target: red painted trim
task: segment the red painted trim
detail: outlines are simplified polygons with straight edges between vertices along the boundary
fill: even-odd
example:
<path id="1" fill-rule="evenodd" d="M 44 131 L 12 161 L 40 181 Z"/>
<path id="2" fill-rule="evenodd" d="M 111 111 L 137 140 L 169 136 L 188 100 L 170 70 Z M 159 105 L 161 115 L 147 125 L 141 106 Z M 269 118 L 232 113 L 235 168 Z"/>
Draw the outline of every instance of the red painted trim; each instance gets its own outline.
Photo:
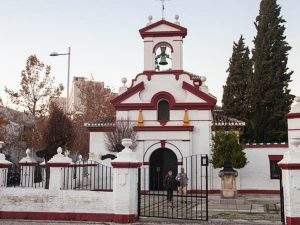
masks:
<path id="1" fill-rule="evenodd" d="M 121 103 L 117 102 L 113 104 L 116 109 L 120 111 L 137 110 L 155 110 L 157 109 L 157 105 L 159 100 L 164 99 L 168 101 L 169 103 L 170 109 L 175 110 L 193 109 L 204 110 L 208 110 L 213 108 L 216 102 L 210 102 L 213 100 L 217 100 L 202 92 L 198 90 L 197 91 L 199 92 L 193 92 L 199 95 L 196 95 L 203 99 L 209 101 L 208 103 L 176 103 L 174 96 L 168 92 L 163 91 L 159 92 L 152 96 L 151 101 L 150 103 Z"/>
<path id="2" fill-rule="evenodd" d="M 143 164 L 141 163 L 124 162 L 111 162 L 112 167 L 115 168 L 138 168 Z"/>
<path id="3" fill-rule="evenodd" d="M 238 194 L 280 194 L 280 191 L 278 190 L 256 190 L 252 189 L 254 190 L 248 189 L 250 190 L 238 190 Z M 193 193 L 193 194 L 197 193 L 202 194 L 200 193 L 205 193 L 205 190 L 187 190 L 187 193 Z M 219 194 L 220 192 L 220 190 L 212 189 L 214 190 L 208 190 L 208 193 L 211 194 Z"/>
<path id="4" fill-rule="evenodd" d="M 140 34 L 142 38 L 149 37 L 157 37 L 176 36 L 180 36 L 184 38 L 187 34 L 187 30 L 186 28 L 176 24 L 170 22 L 165 20 L 160 20 L 145 27 L 139 30 Z M 166 31 L 148 32 L 148 31 L 162 24 L 164 24 L 179 30 L 180 31 Z"/>
<path id="5" fill-rule="evenodd" d="M 214 106 L 217 102 L 217 99 L 216 98 L 209 95 L 203 92 L 196 87 L 184 81 L 182 87 L 184 89 L 190 92 L 200 98 L 204 100 L 208 103 Z"/>
<path id="6" fill-rule="evenodd" d="M 113 189 L 95 189 L 91 191 L 104 192 L 113 192 Z"/>
<path id="7" fill-rule="evenodd" d="M 8 168 L 12 166 L 12 164 L 0 164 L 0 168 Z"/>
<path id="8" fill-rule="evenodd" d="M 150 163 L 148 162 L 143 162 L 143 165 L 150 165 Z M 177 162 L 177 165 L 183 165 L 183 162 Z"/>
<path id="9" fill-rule="evenodd" d="M 164 99 L 168 101 L 170 109 L 171 108 L 173 108 L 175 104 L 175 99 L 173 95 L 168 92 L 162 91 L 163 92 L 159 92 L 153 95 L 151 99 L 151 104 L 157 109 L 158 102 L 162 99 Z"/>
<path id="10" fill-rule="evenodd" d="M 289 163 L 291 164 L 278 163 L 278 166 L 283 170 L 300 170 L 300 163 Z"/>
<path id="11" fill-rule="evenodd" d="M 114 219 L 113 221 L 117 223 L 133 223 L 137 221 L 138 221 L 138 219 L 137 215 L 132 214 L 130 215 L 124 215 L 118 214 L 114 214 Z"/>
<path id="12" fill-rule="evenodd" d="M 280 190 L 258 190 L 250 189 L 248 190 L 238 190 L 238 193 L 241 194 L 280 194 Z"/>
<path id="13" fill-rule="evenodd" d="M 156 110 L 156 106 L 154 106 L 150 103 L 124 103 L 120 104 L 117 104 L 113 106 L 119 111 L 138 110 Z M 184 109 L 193 110 L 209 110 L 213 109 L 214 105 L 209 104 L 205 103 L 175 103 L 172 108 L 169 109 L 174 110 L 186 110 Z"/>
<path id="14" fill-rule="evenodd" d="M 185 73 L 183 70 L 170 70 L 160 71 L 150 70 L 146 70 L 145 72 L 144 70 L 142 74 L 138 74 L 138 76 L 141 75 L 151 75 L 149 76 L 154 75 L 160 75 L 162 74 L 173 75 L 171 74 L 175 75 L 179 75 Z"/>
<path id="15" fill-rule="evenodd" d="M 163 71 L 147 70 L 142 73 L 137 74 L 135 78 L 133 79 L 130 87 L 133 87 L 135 81 L 136 82 L 138 78 L 138 77 L 143 75 L 147 76 L 147 78 L 150 82 L 152 74 L 153 75 L 161 75 L 165 74 L 170 75 L 175 75 L 175 79 L 177 80 L 179 79 L 179 75 L 184 74 L 189 76 L 190 78 L 190 80 L 194 81 L 193 76 L 193 74 L 189 72 L 182 70 L 171 70 Z"/>
<path id="16" fill-rule="evenodd" d="M 286 225 L 300 225 L 300 217 L 286 217 Z"/>
<path id="17" fill-rule="evenodd" d="M 46 163 L 46 166 L 51 167 L 69 167 L 70 165 L 70 163 Z"/>
<path id="18" fill-rule="evenodd" d="M 28 162 L 22 162 L 18 164 L 21 166 L 36 166 L 38 165 L 37 161 L 36 163 L 32 162 L 28 163 L 30 162 L 26 163 Z"/>
<path id="19" fill-rule="evenodd" d="M 144 82 L 142 82 L 133 87 L 131 87 L 126 91 L 120 95 L 116 97 L 112 100 L 111 101 L 112 104 L 116 104 L 121 102 L 130 97 L 136 93 L 144 89 L 145 88 L 144 86 Z"/>
<path id="20" fill-rule="evenodd" d="M 295 119 L 300 118 L 300 113 L 288 113 L 287 116 L 288 119 Z"/>
<path id="21" fill-rule="evenodd" d="M 243 145 L 244 148 L 287 148 L 290 146 L 287 144 L 259 144 L 255 145 L 252 144 L 248 145 Z"/>
<path id="22" fill-rule="evenodd" d="M 268 155 L 269 159 L 269 160 L 276 161 L 281 161 L 283 159 L 283 155 Z"/>
<path id="23" fill-rule="evenodd" d="M 111 132 L 115 131 L 115 127 L 85 127 L 87 128 L 89 132 Z"/>
<path id="24" fill-rule="evenodd" d="M 93 167 L 98 166 L 98 164 L 94 164 L 90 163 L 91 164 L 73 164 L 68 166 L 71 167 L 82 167 L 95 166 Z"/>
<path id="25" fill-rule="evenodd" d="M 146 32 L 143 34 L 141 34 L 142 38 L 149 37 L 167 37 L 180 36 L 184 38 L 185 37 L 187 33 L 179 31 L 162 31 L 158 32 Z"/>
<path id="26" fill-rule="evenodd" d="M 135 126 L 134 129 L 136 131 L 193 131 L 194 127 L 195 126 L 145 126 L 141 127 Z"/>
<path id="27" fill-rule="evenodd" d="M 132 214 L 126 215 L 121 214 L 105 213 L 89 213 L 67 212 L 26 212 L 4 211 L 0 211 L 0 218 L 3 219 L 14 219 L 37 220 L 45 220 L 78 221 L 84 221 L 107 222 L 128 223 L 132 223 L 137 221 L 138 220 L 137 215 Z"/>

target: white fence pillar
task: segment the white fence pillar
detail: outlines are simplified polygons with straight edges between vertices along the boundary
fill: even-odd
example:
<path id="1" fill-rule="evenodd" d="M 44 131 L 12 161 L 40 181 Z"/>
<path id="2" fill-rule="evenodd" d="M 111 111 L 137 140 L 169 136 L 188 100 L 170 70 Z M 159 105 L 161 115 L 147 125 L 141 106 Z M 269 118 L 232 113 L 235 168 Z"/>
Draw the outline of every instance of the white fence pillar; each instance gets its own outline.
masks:
<path id="1" fill-rule="evenodd" d="M 137 207 L 138 203 L 138 168 L 142 165 L 137 159 L 136 153 L 132 151 L 129 147 L 132 145 L 132 141 L 129 139 L 123 139 L 121 144 L 125 147 L 122 152 L 118 153 L 116 159 L 112 161 L 113 171 L 113 191 L 114 213 L 114 222 L 127 223 L 133 222 L 137 221 L 138 217 L 137 218 L 138 211 Z"/>
<path id="2" fill-rule="evenodd" d="M 284 196 L 284 201 L 285 219 L 286 225 L 300 225 L 300 97 L 295 97 L 296 104 L 293 105 L 291 111 L 288 115 L 288 124 L 289 146 L 290 150 L 284 154 L 284 158 L 278 164 L 282 170 L 282 180 Z"/>
<path id="3" fill-rule="evenodd" d="M 60 146 L 57 150 L 57 154 L 52 157 L 47 163 L 47 165 L 50 169 L 50 173 L 49 188 L 51 190 L 59 190 L 63 189 L 65 180 L 64 173 L 64 168 L 69 167 L 70 164 L 72 164 L 72 162 L 71 158 L 68 157 L 63 155 L 62 153 L 62 149 Z"/>
<path id="4" fill-rule="evenodd" d="M 8 169 L 12 164 L 12 163 L 5 159 L 5 155 L 1 153 L 0 154 L 0 188 L 8 186 L 7 185 L 7 177 Z"/>
<path id="5" fill-rule="evenodd" d="M 21 165 L 20 178 L 20 186 L 25 187 L 33 187 L 35 183 L 34 180 L 35 169 L 38 164 L 36 160 L 32 157 L 30 149 L 26 149 L 26 157 L 22 158 L 19 162 L 20 167 Z"/>
<path id="6" fill-rule="evenodd" d="M 288 133 L 289 145 L 291 140 L 296 138 L 300 138 L 300 97 L 297 97 L 296 96 L 294 105 L 292 105 L 291 110 L 288 114 L 287 116 L 288 120 Z"/>

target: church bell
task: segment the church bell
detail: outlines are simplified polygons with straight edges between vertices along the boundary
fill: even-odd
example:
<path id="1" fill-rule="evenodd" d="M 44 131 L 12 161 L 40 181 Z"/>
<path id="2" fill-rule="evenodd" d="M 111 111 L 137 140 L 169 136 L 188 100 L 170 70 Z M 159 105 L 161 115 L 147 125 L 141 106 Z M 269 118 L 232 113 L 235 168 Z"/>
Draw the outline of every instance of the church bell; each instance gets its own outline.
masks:
<path id="1" fill-rule="evenodd" d="M 161 49 L 160 60 L 159 65 L 167 65 L 168 64 L 167 59 L 169 57 L 166 53 L 166 47 L 162 46 Z"/>

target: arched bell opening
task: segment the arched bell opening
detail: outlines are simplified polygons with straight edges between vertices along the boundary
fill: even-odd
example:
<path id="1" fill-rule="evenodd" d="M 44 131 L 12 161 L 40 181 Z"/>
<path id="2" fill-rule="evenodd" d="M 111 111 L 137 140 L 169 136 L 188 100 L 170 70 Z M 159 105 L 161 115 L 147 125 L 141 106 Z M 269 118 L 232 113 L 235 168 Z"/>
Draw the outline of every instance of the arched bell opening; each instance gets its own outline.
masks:
<path id="1" fill-rule="evenodd" d="M 159 148 L 152 153 L 150 157 L 149 164 L 149 186 L 150 190 L 165 190 L 164 183 L 164 179 L 168 171 L 172 170 L 174 177 L 177 175 L 178 171 L 178 162 L 176 154 L 171 150 L 167 148 Z"/>
<path id="2" fill-rule="evenodd" d="M 172 58 L 173 48 L 169 43 L 165 42 L 161 42 L 154 46 L 153 52 L 155 55 L 155 70 L 159 71 L 163 71 L 168 70 L 172 68 Z"/>

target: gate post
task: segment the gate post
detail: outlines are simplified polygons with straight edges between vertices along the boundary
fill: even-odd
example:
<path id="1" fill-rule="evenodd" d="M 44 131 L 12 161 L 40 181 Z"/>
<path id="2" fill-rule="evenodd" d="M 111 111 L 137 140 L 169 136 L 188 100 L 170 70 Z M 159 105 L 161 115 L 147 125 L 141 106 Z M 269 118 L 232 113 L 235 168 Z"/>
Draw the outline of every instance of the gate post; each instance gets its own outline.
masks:
<path id="1" fill-rule="evenodd" d="M 288 115 L 288 124 L 289 146 L 290 150 L 284 154 L 284 158 L 278 164 L 282 170 L 282 179 L 284 198 L 284 203 L 285 219 L 286 225 L 296 225 L 300 224 L 300 169 L 300 97 L 296 97 L 296 104 L 293 106 L 291 111 Z"/>
<path id="2" fill-rule="evenodd" d="M 6 187 L 7 185 L 7 177 L 8 169 L 12 164 L 12 163 L 5 159 L 5 155 L 1 153 L 0 154 L 0 188 L 2 187 Z"/>
<path id="3" fill-rule="evenodd" d="M 33 187 L 35 183 L 34 180 L 35 171 L 35 167 L 38 165 L 37 161 L 33 158 L 31 154 L 31 150 L 29 149 L 30 148 L 26 149 L 26 157 L 22 158 L 19 162 L 19 164 L 21 168 L 21 175 L 20 186 L 25 187 Z"/>
<path id="4" fill-rule="evenodd" d="M 48 164 L 45 165 L 50 167 L 50 171 L 49 188 L 51 190 L 60 190 L 63 188 L 64 184 L 64 182 L 69 182 L 69 180 L 65 180 L 64 173 L 64 168 L 69 166 L 72 162 L 71 158 L 68 157 L 63 155 L 62 153 L 62 149 L 60 146 L 57 150 L 57 154 L 52 157 L 47 163 Z"/>
<path id="5" fill-rule="evenodd" d="M 121 152 L 117 154 L 117 158 L 112 161 L 113 173 L 113 194 L 114 216 L 114 222 L 127 223 L 134 222 L 138 220 L 138 178 L 138 168 L 142 165 L 137 159 L 136 153 L 129 148 L 132 144 L 132 140 L 128 139 L 123 139 L 122 144 L 125 148 Z"/>

